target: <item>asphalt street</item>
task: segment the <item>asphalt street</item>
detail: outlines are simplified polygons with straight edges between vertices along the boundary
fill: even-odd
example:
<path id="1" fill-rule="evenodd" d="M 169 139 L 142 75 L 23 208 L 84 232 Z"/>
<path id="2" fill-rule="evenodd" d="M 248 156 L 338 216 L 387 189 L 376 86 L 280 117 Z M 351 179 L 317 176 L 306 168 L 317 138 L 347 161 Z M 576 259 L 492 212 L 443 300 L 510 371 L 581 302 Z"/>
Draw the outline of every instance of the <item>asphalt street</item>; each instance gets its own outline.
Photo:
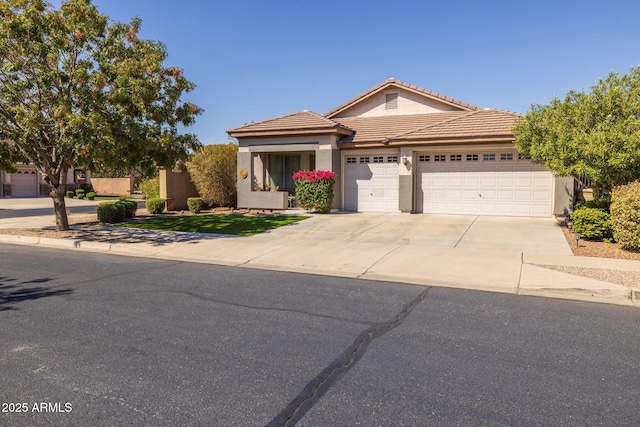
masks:
<path id="1" fill-rule="evenodd" d="M 637 425 L 640 379 L 637 358 L 640 351 L 640 314 L 633 308 L 424 286 L 237 268 L 0 244 L 0 404 L 0 425 L 17 426 L 60 425 L 70 426 L 155 425 L 251 426 L 428 425 Z"/>

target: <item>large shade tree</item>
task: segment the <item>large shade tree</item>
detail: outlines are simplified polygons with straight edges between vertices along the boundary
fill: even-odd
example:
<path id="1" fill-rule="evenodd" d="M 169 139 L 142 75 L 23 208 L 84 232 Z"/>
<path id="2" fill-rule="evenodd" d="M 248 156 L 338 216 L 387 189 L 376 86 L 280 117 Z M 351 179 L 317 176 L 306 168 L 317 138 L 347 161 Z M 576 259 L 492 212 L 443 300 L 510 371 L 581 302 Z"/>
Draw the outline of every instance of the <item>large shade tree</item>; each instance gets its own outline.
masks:
<path id="1" fill-rule="evenodd" d="M 589 92 L 570 91 L 563 99 L 554 98 L 548 105 L 536 105 L 514 124 L 515 144 L 520 152 L 530 156 L 534 162 L 543 164 L 559 176 L 581 176 L 591 180 L 594 188 L 601 194 L 609 193 L 614 187 L 640 178 L 640 67 L 635 67 L 628 74 L 622 75 L 612 72 L 605 79 L 601 79 Z"/>
<path id="2" fill-rule="evenodd" d="M 100 13 L 90 0 L 69 0 L 62 3 L 58 10 L 44 0 L 0 0 L 0 168 L 11 169 L 11 164 L 17 162 L 32 163 L 50 186 L 56 215 L 56 230 L 67 230 L 68 226 L 64 197 L 67 174 L 72 164 L 92 170 L 138 168 L 148 169 L 157 166 L 171 167 L 201 145 L 193 134 L 180 134 L 180 127 L 191 125 L 201 110 L 194 104 L 180 100 L 183 94 L 196 87 L 183 76 L 183 69 L 164 66 L 167 49 L 161 42 L 141 39 L 137 36 L 142 22 L 137 18 L 128 23 L 115 22 Z"/>

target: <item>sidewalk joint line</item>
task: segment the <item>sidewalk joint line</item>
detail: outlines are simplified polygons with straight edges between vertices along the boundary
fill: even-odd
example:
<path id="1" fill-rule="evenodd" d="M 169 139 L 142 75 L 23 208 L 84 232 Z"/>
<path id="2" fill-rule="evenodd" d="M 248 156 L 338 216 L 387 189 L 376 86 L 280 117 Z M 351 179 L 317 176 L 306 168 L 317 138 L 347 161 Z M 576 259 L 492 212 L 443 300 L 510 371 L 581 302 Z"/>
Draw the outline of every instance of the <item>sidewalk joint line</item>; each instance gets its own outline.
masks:
<path id="1" fill-rule="evenodd" d="M 394 248 L 386 253 L 368 267 L 366 269 L 364 272 L 356 276 L 356 278 L 362 278 L 376 265 L 388 256 L 399 249 L 406 245 L 399 245 Z"/>
<path id="2" fill-rule="evenodd" d="M 521 284 L 522 276 L 524 261 L 524 254 L 522 251 L 520 254 L 521 261 L 519 274 L 516 292 L 516 295 L 520 295 L 520 288 Z"/>
<path id="3" fill-rule="evenodd" d="M 453 248 L 455 249 L 465 236 L 469 230 L 477 220 L 479 217 L 479 215 L 474 218 L 474 219 L 469 225 L 460 238 L 456 243 Z"/>

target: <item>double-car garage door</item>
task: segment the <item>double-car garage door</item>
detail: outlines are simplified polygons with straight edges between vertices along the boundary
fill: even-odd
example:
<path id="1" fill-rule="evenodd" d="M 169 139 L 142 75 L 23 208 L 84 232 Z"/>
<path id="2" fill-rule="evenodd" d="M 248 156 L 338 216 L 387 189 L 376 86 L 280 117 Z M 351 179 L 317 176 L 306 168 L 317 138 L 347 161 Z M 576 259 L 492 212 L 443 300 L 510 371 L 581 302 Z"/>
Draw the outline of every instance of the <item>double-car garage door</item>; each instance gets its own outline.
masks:
<path id="1" fill-rule="evenodd" d="M 550 171 L 518 156 L 517 152 L 466 152 L 418 154 L 414 159 L 416 180 L 415 189 L 415 211 L 423 213 L 528 216 L 546 217 L 551 215 L 553 198 L 553 177 Z M 345 210 L 367 212 L 398 212 L 398 169 L 397 156 L 347 156 L 345 168 Z"/>

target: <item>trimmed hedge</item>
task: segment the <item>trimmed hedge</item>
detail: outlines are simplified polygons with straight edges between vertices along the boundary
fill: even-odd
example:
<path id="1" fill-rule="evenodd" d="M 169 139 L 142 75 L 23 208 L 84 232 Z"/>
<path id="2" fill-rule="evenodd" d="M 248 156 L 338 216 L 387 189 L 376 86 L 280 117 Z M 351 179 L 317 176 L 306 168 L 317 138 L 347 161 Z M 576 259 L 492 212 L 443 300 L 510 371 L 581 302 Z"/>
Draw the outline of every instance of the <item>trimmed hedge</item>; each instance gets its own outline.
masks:
<path id="1" fill-rule="evenodd" d="M 612 202 L 610 207 L 611 213 L 611 220 L 613 231 L 613 236 L 623 249 L 636 251 L 640 250 L 640 181 L 638 181 L 614 188 L 612 195 Z"/>
<path id="2" fill-rule="evenodd" d="M 94 192 L 88 192 L 86 195 L 87 199 L 90 200 L 94 200 L 96 196 L 96 193 Z"/>
<path id="3" fill-rule="evenodd" d="M 191 212 L 196 214 L 201 212 L 203 206 L 203 202 L 202 198 L 197 197 L 187 198 L 187 203 L 188 207 Z"/>
<path id="4" fill-rule="evenodd" d="M 98 221 L 105 223 L 119 223 L 124 221 L 125 217 L 126 210 L 124 205 L 112 202 L 105 202 L 98 205 L 97 211 Z"/>
<path id="5" fill-rule="evenodd" d="M 78 198 L 83 198 L 85 195 L 85 191 L 82 189 L 77 189 L 76 188 L 75 193 Z"/>
<path id="6" fill-rule="evenodd" d="M 612 235 L 611 216 L 608 212 L 600 209 L 583 207 L 575 210 L 570 217 L 573 221 L 573 231 L 588 239 L 597 240 L 610 239 Z"/>
<path id="7" fill-rule="evenodd" d="M 75 192 L 73 191 L 66 191 L 66 197 L 71 198 L 73 198 L 75 196 Z"/>
<path id="8" fill-rule="evenodd" d="M 122 198 L 118 201 L 114 203 L 119 204 L 124 205 L 125 209 L 125 218 L 133 218 L 135 215 L 138 206 L 136 201 L 124 198 Z"/>
<path id="9" fill-rule="evenodd" d="M 165 206 L 166 200 L 162 198 L 152 198 L 146 200 L 146 208 L 149 213 L 154 214 L 159 214 L 163 212 L 165 208 Z"/>
<path id="10" fill-rule="evenodd" d="M 85 184 L 80 184 L 80 188 L 86 192 L 84 193 L 88 193 L 92 191 L 92 185 L 88 183 L 83 183 Z"/>

